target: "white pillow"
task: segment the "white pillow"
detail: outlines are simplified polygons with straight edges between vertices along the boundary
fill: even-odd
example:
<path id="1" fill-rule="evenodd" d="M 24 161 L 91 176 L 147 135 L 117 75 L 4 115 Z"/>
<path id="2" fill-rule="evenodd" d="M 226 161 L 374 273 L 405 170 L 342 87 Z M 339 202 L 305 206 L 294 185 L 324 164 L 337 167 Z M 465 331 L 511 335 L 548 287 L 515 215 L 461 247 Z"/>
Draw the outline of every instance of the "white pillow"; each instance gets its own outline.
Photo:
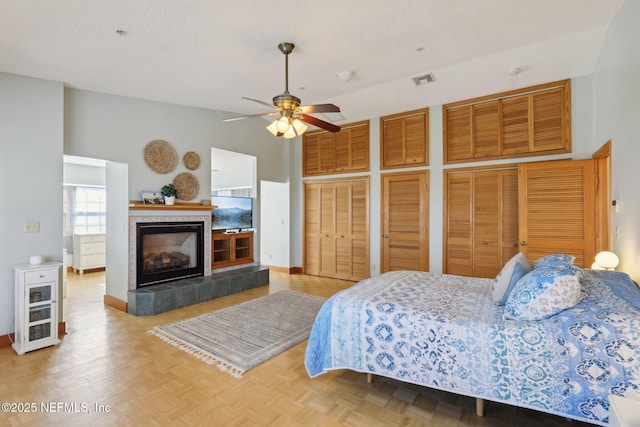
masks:
<path id="1" fill-rule="evenodd" d="M 519 280 L 531 270 L 528 260 L 523 254 L 519 252 L 510 259 L 505 265 L 494 281 L 492 287 L 492 300 L 497 305 L 504 305 L 511 291 Z"/>

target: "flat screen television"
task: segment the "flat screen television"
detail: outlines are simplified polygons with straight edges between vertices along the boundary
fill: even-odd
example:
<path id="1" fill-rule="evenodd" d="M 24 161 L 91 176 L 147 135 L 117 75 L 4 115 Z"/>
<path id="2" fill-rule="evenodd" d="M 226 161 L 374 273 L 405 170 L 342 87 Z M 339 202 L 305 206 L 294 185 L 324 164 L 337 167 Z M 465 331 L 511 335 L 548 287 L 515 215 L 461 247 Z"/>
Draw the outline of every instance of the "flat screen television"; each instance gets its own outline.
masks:
<path id="1" fill-rule="evenodd" d="M 212 230 L 248 229 L 253 228 L 252 217 L 252 209 L 253 199 L 249 197 L 213 196 L 212 195 L 211 200 L 212 205 L 218 207 L 212 208 L 211 212 L 212 216 Z"/>

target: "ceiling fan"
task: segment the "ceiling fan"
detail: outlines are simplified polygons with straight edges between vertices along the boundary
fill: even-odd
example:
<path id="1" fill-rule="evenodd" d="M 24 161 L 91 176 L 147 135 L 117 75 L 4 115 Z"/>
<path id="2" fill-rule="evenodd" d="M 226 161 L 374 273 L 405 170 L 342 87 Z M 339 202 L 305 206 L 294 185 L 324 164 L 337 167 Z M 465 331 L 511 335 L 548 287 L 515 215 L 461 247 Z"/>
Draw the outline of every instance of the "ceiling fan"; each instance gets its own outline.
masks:
<path id="1" fill-rule="evenodd" d="M 280 115 L 266 128 L 275 136 L 283 136 L 286 138 L 292 138 L 296 136 L 301 135 L 306 131 L 307 127 L 303 122 L 313 125 L 331 132 L 336 132 L 340 131 L 340 127 L 330 123 L 309 115 L 313 113 L 340 112 L 340 108 L 332 104 L 322 104 L 301 106 L 301 100 L 288 92 L 288 56 L 292 51 L 294 47 L 294 43 L 284 42 L 278 45 L 279 50 L 285 55 L 285 92 L 274 97 L 272 105 L 262 101 L 245 97 L 241 98 L 258 103 L 275 109 L 275 111 L 271 112 L 224 119 L 225 122 L 233 121 L 251 117 Z"/>

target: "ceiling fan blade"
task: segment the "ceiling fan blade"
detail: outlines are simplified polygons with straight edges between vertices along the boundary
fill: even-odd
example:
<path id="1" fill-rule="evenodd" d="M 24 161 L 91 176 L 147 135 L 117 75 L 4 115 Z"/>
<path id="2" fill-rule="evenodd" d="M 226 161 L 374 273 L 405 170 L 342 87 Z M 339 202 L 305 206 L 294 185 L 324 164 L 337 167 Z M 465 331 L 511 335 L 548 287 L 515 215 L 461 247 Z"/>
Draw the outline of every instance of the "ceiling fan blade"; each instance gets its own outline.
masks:
<path id="1" fill-rule="evenodd" d="M 223 122 L 230 122 L 244 119 L 254 117 L 258 117 L 265 116 L 263 117 L 279 114 L 277 113 L 279 112 L 275 111 L 273 112 L 263 113 L 250 115 L 228 118 L 223 119 Z"/>
<path id="2" fill-rule="evenodd" d="M 274 105 L 263 101 L 251 98 L 245 97 L 240 97 L 243 99 L 255 102 L 266 106 L 271 108 L 275 108 Z"/>
<path id="3" fill-rule="evenodd" d="M 299 119 L 314 126 L 321 128 L 334 133 L 340 131 L 340 127 L 330 123 L 314 117 L 303 114 L 299 115 Z"/>
<path id="4" fill-rule="evenodd" d="M 340 108 L 333 104 L 319 104 L 315 105 L 301 106 L 300 109 L 303 114 L 315 113 L 336 112 L 340 112 Z"/>

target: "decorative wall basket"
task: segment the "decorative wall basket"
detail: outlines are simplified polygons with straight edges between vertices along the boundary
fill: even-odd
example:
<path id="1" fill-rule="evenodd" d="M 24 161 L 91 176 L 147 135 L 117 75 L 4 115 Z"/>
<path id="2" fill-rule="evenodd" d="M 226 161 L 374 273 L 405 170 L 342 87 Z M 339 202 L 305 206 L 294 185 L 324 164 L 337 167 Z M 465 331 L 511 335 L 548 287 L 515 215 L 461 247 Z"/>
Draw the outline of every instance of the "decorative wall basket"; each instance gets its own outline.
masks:
<path id="1" fill-rule="evenodd" d="M 197 177 L 190 173 L 185 172 L 179 174 L 174 178 L 173 183 L 177 189 L 178 193 L 178 199 L 187 201 L 192 200 L 198 196 L 199 190 L 199 183 Z"/>
<path id="2" fill-rule="evenodd" d="M 183 156 L 183 160 L 185 167 L 191 170 L 197 170 L 200 165 L 200 157 L 196 152 L 190 151 Z"/>
<path id="3" fill-rule="evenodd" d="M 144 149 L 144 159 L 148 166 L 154 171 L 161 174 L 166 174 L 175 170 L 178 163 L 178 154 L 172 145 L 166 141 L 162 140 L 154 140 L 147 144 Z"/>

